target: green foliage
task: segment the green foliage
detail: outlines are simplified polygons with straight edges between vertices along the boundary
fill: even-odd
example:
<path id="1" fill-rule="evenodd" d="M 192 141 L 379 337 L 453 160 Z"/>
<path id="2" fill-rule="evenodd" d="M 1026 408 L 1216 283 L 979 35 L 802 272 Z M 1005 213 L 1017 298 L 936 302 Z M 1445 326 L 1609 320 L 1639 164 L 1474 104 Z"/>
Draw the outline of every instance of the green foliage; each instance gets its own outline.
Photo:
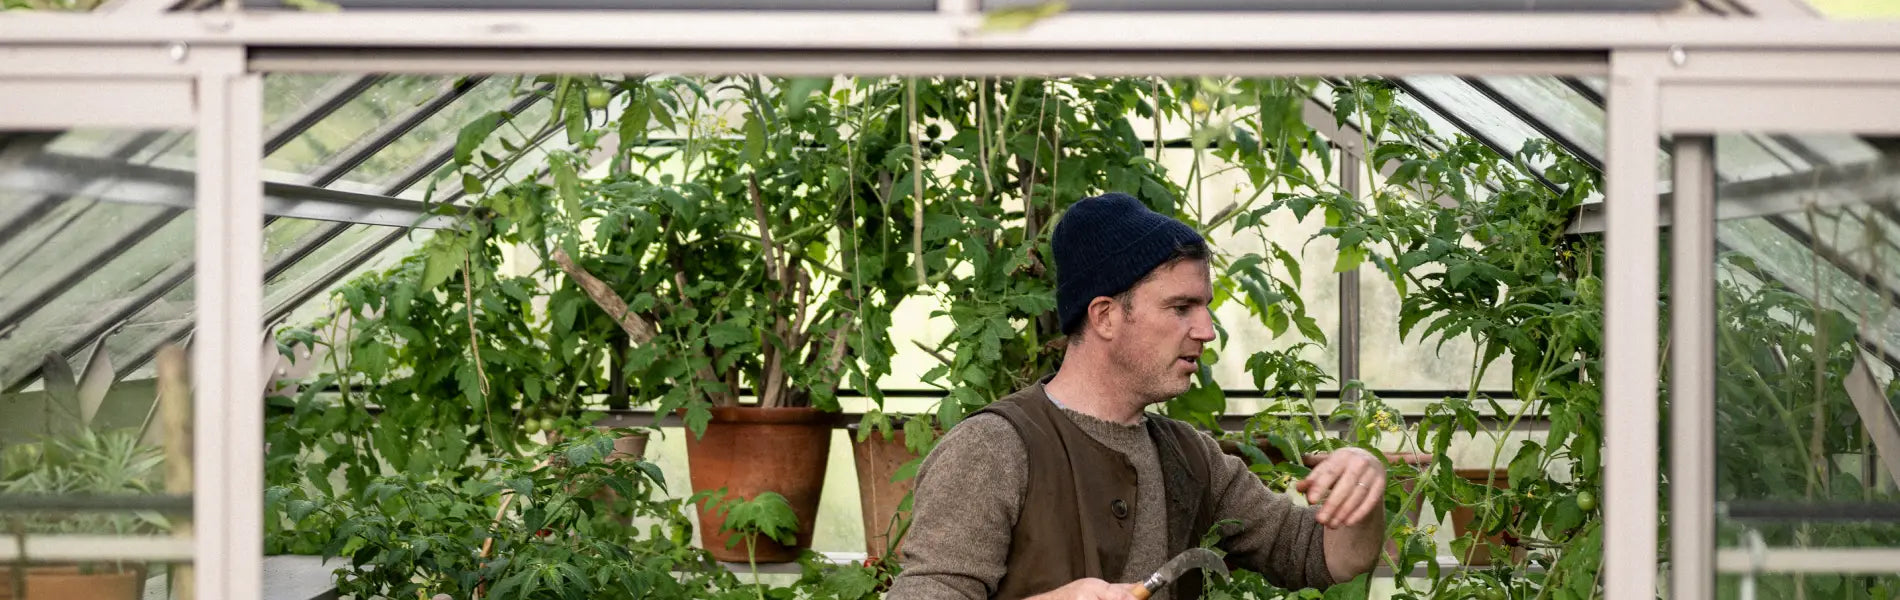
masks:
<path id="1" fill-rule="evenodd" d="M 1229 407 L 1212 366 L 1236 360 L 1268 401 L 1242 431 L 1226 437 L 1269 487 L 1283 492 L 1309 471 L 1296 457 L 1351 446 L 1417 450 L 1430 462 L 1392 462 L 1386 503 L 1395 572 L 1425 564 L 1429 580 L 1395 579 L 1398 598 L 1590 598 L 1598 595 L 1602 545 L 1602 240 L 1565 233 L 1573 212 L 1602 185 L 1596 170 L 1541 139 L 1503 155 L 1468 137 L 1441 138 L 1380 79 L 1024 79 L 606 78 L 562 76 L 528 80 L 557 107 L 528 139 L 565 132 L 566 147 L 536 155 L 501 138 L 525 119 L 495 112 L 466 125 L 439 181 L 477 197 L 455 228 L 437 232 L 400 265 L 342 288 L 336 318 L 279 334 L 283 349 L 329 343 L 332 368 L 296 397 L 271 399 L 269 438 L 275 549 L 338 552 L 392 569 L 359 590 L 405 597 L 419 590 L 470 590 L 474 580 L 519 597 L 624 593 L 655 565 L 696 565 L 674 504 L 631 493 L 668 526 L 641 537 L 584 518 L 521 461 L 548 451 L 531 443 L 536 430 L 578 431 L 602 396 L 680 413 L 695 432 L 748 389 L 771 405 L 835 407 L 847 386 L 882 401 L 877 385 L 897 350 L 889 335 L 896 306 L 914 295 L 934 296 L 954 330 L 925 349 L 941 362 L 924 377 L 946 395 L 928 415 L 865 414 L 858 438 L 901 432 L 919 455 L 966 415 L 1056 369 L 1066 345 L 1056 320 L 1049 234 L 1065 208 L 1087 195 L 1123 190 L 1205 232 L 1260 242 L 1213 249 L 1214 307 L 1238 302 L 1281 349 L 1232 348 L 1223 322 L 1192 388 L 1161 410 L 1211 430 Z M 1866 442 L 1851 425 L 1858 418 L 1840 388 L 1855 356 L 1856 317 L 1770 283 L 1750 261 L 1729 255 L 1718 304 L 1719 386 L 1725 434 L 1721 452 L 1760 460 L 1722 462 L 1723 498 L 1856 499 L 1876 492 L 1847 467 Z M 1471 341 L 1468 393 L 1431 404 L 1413 425 L 1356 380 L 1336 383 L 1354 401 L 1325 409 L 1319 393 L 1335 381 L 1313 358 L 1332 342 L 1299 294 L 1304 278 L 1376 268 L 1400 298 L 1397 331 L 1408 342 Z M 713 598 L 873 598 L 890 583 L 896 564 L 822 565 L 810 561 L 794 587 L 746 586 L 687 567 L 690 592 Z M 1458 552 L 1497 532 L 1524 555 L 1499 550 L 1494 568 L 1441 572 L 1432 533 L 1410 514 L 1423 501 L 1441 522 L 1454 506 L 1473 510 L 1477 529 L 1450 544 Z M 1330 97 L 1337 123 L 1364 132 L 1366 190 L 1353 194 L 1338 186 L 1331 146 L 1302 117 L 1312 96 Z M 1458 477 L 1448 454 L 1456 440 L 1502 436 L 1531 413 L 1547 415 L 1550 433 L 1537 443 L 1499 445 L 1485 466 L 1502 469 L 1495 486 Z M 730 527 L 750 539 L 796 535 L 784 498 L 769 494 L 719 503 Z M 1185 174 L 1168 172 L 1135 129 L 1162 120 L 1188 123 L 1193 157 Z M 1213 598 L 1331 598 L 1364 593 L 1366 578 L 1327 591 L 1275 589 L 1245 571 L 1209 590 Z M 1282 216 L 1315 224 L 1338 258 L 1322 272 L 1265 231 Z M 482 563 L 470 540 L 515 538 L 514 520 L 578 533 L 564 542 L 516 541 L 523 554 Z M 1868 544 L 1893 539 L 1890 529 L 1766 529 L 1772 543 Z M 1250 191 L 1225 207 L 1204 203 L 1206 180 L 1229 170 L 1245 174 Z M 443 515 L 493 513 L 502 489 L 536 499 L 487 530 Z M 597 279 L 627 308 L 620 315 L 588 293 L 578 273 Z M 1509 373 L 1509 399 L 1476 391 L 1492 371 Z M 502 276 L 504 249 L 520 249 L 527 276 Z M 1814 580 L 1809 594 L 1853 589 L 1845 579 Z M 571 464 L 596 464 L 585 447 L 560 450 Z M 422 562 L 419 541 L 457 557 Z M 650 326 L 650 341 L 627 333 L 628 317 Z M 628 559 L 653 544 L 652 563 Z M 583 526 L 618 545 L 596 546 Z M 644 467 L 628 481 L 659 481 Z"/>
<path id="2" fill-rule="evenodd" d="M 796 516 L 785 498 L 774 492 L 764 492 L 751 499 L 728 496 L 718 501 L 716 511 L 724 518 L 723 529 L 750 536 L 763 536 L 788 545 L 794 543 L 798 528 Z M 736 544 L 739 538 L 733 538 L 728 541 L 729 546 Z"/>
<path id="3" fill-rule="evenodd" d="M 0 493 L 32 495 L 123 496 L 156 494 L 161 491 L 159 468 L 164 464 L 159 449 L 141 443 L 138 432 L 130 429 L 118 429 L 99 432 L 86 429 L 32 443 L 8 445 L 0 459 Z M 72 533 L 128 535 L 160 533 L 171 530 L 170 520 L 156 511 L 138 511 L 126 513 L 11 513 L 6 520 L 9 527 L 35 533 Z"/>
<path id="4" fill-rule="evenodd" d="M 610 436 L 592 433 L 550 449 L 556 459 L 534 462 L 527 459 L 502 460 L 488 476 L 456 483 L 404 475 L 384 477 L 340 496 L 313 496 L 299 487 L 274 486 L 266 491 L 268 522 L 267 550 L 319 553 L 348 559 L 348 566 L 339 570 L 338 592 L 356 597 L 408 598 L 442 593 L 469 598 L 480 588 L 493 598 L 696 598 L 733 585 L 732 576 L 691 545 L 691 528 L 679 501 L 664 499 L 658 470 L 644 462 L 604 460 L 613 449 Z M 651 523 L 643 531 L 628 521 Z"/>

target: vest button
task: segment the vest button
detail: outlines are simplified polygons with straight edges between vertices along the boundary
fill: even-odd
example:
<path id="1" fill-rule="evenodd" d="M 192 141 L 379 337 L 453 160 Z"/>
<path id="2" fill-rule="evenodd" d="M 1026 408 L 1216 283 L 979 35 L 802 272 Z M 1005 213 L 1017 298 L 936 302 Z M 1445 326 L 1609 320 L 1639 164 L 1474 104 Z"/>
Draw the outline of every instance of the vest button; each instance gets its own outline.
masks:
<path id="1" fill-rule="evenodd" d="M 1111 502 L 1111 509 L 1115 517 L 1119 519 L 1127 519 L 1129 512 L 1127 503 L 1121 499 L 1116 499 Z"/>

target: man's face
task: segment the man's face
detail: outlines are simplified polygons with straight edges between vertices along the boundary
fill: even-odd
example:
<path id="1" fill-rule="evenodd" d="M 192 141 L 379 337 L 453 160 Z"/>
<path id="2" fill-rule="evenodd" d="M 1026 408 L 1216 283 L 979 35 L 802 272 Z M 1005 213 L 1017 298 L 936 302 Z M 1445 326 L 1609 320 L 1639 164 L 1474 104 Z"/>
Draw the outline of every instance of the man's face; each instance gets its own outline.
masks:
<path id="1" fill-rule="evenodd" d="M 1212 298 L 1209 266 L 1205 260 L 1184 260 L 1160 268 L 1132 290 L 1128 310 L 1116 311 L 1123 322 L 1112 342 L 1111 354 L 1136 391 L 1150 403 L 1163 402 L 1190 389 L 1204 345 L 1216 338 L 1209 307 Z"/>

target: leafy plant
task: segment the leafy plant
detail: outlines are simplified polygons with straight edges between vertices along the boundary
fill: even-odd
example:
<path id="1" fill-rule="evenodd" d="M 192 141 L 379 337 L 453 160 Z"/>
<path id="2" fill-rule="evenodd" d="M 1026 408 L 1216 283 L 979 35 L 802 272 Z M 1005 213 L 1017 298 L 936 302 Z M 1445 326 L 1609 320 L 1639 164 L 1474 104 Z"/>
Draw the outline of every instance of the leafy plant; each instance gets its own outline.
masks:
<path id="1" fill-rule="evenodd" d="M 323 555 L 349 557 L 349 566 L 339 571 L 338 592 L 359 597 L 405 598 L 445 593 L 453 597 L 529 598 L 688 598 L 731 586 L 731 575 L 691 545 L 691 528 L 678 500 L 666 500 L 660 472 L 649 462 L 604 460 L 613 451 L 611 434 L 585 431 L 578 439 L 555 446 L 552 460 L 505 459 L 489 477 L 456 483 L 397 475 L 383 478 L 344 497 L 311 496 L 305 488 L 274 486 L 265 492 L 271 521 L 266 545 L 277 550 L 320 551 Z"/>
<path id="2" fill-rule="evenodd" d="M 727 542 L 728 549 L 742 541 L 747 545 L 748 562 L 754 578 L 753 586 L 761 600 L 765 598 L 765 588 L 758 583 L 756 552 L 758 538 L 762 536 L 787 545 L 795 544 L 799 529 L 796 516 L 787 500 L 776 492 L 763 492 L 750 499 L 728 494 L 724 489 L 696 493 L 690 502 L 712 502 L 723 519 L 722 530 L 740 533 L 741 537 L 730 537 Z"/>

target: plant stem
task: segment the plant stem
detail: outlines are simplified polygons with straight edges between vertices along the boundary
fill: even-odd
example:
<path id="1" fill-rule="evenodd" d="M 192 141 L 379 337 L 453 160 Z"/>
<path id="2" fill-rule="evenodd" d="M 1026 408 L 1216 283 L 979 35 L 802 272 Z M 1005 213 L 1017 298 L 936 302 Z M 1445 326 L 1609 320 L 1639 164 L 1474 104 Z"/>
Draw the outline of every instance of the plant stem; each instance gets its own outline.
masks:
<path id="1" fill-rule="evenodd" d="M 748 561 L 754 581 L 753 585 L 759 600 L 764 600 L 763 588 L 759 581 L 760 574 L 757 567 L 756 554 L 756 539 L 758 534 L 755 532 L 746 534 L 746 539 L 748 550 Z"/>
<path id="2" fill-rule="evenodd" d="M 465 254 L 463 276 L 464 280 L 465 306 L 469 330 L 471 359 L 475 366 L 478 377 L 479 388 L 486 402 L 490 392 L 488 381 L 479 349 L 476 324 L 473 312 L 475 305 L 472 293 L 472 262 L 468 255 Z"/>
<path id="3" fill-rule="evenodd" d="M 911 175 L 913 186 L 913 238 L 914 266 L 919 288 L 925 286 L 927 281 L 926 262 L 923 241 L 924 217 L 923 181 L 924 175 L 917 110 L 916 88 L 917 84 L 915 77 L 906 79 L 906 99 L 907 133 L 910 143 L 913 167 Z"/>

